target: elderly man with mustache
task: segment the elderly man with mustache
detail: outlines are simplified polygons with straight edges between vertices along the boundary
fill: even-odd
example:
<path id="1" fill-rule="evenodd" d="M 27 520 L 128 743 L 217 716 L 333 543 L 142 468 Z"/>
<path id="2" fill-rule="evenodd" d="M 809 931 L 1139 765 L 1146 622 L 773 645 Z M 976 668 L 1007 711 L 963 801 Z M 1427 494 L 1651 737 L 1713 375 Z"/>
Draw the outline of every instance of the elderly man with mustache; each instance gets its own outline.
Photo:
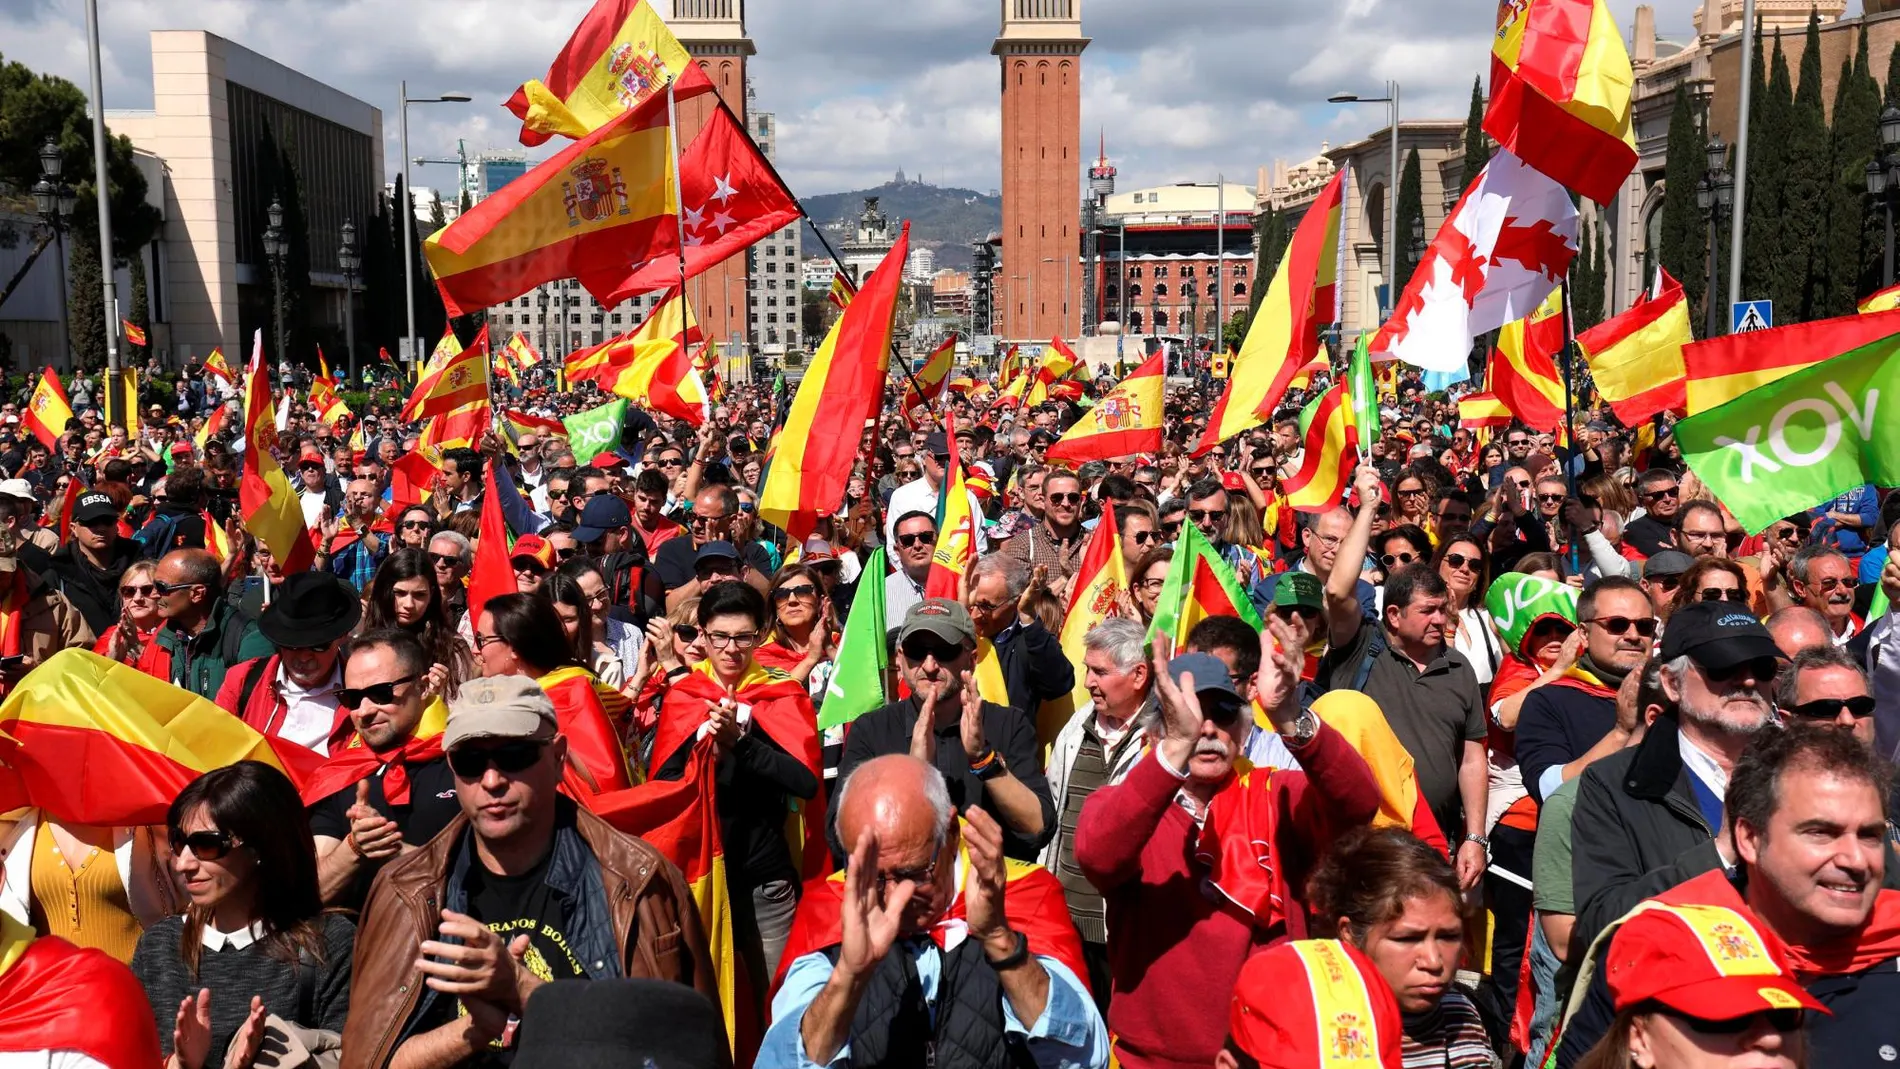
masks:
<path id="1" fill-rule="evenodd" d="M 1668 705 L 1639 743 L 1597 761 L 1582 772 L 1572 820 L 1575 899 L 1579 907 L 1573 945 L 1582 946 L 1644 899 L 1675 883 L 1674 867 L 1683 854 L 1710 841 L 1722 827 L 1730 772 L 1752 739 L 1775 722 L 1771 693 L 1783 656 L 1767 630 L 1744 606 L 1717 601 L 1691 603 L 1672 617 L 1660 647 L 1662 691 Z"/>

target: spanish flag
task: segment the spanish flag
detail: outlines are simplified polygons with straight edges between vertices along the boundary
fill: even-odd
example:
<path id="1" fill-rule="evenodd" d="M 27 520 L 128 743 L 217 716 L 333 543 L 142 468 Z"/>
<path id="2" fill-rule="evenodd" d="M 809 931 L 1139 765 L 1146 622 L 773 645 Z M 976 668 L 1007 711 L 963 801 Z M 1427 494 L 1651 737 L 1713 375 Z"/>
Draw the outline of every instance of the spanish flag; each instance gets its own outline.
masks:
<path id="1" fill-rule="evenodd" d="M 1658 290 L 1644 292 L 1630 309 L 1575 337 L 1600 396 L 1607 401 L 1625 426 L 1636 427 L 1663 411 L 1682 409 L 1686 403 L 1684 348 L 1693 342 L 1688 306 L 1680 283 L 1659 269 Z"/>
<path id="2" fill-rule="evenodd" d="M 450 449 L 464 447 L 475 448 L 492 425 L 492 405 L 485 395 L 478 400 L 449 412 L 431 418 L 424 424 L 419 440 L 419 449 L 429 456 L 431 463 L 439 463 L 440 453 Z"/>
<path id="3" fill-rule="evenodd" d="M 1201 620 L 1211 616 L 1232 616 L 1242 619 L 1257 630 L 1265 628 L 1263 622 L 1230 566 L 1221 558 L 1195 524 L 1185 523 L 1182 528 L 1148 634 L 1150 642 L 1158 635 L 1170 635 L 1176 650 L 1184 648 L 1189 634 Z"/>
<path id="4" fill-rule="evenodd" d="M 857 290 L 842 272 L 834 271 L 827 295 L 829 300 L 842 311 L 848 307 Z"/>
<path id="5" fill-rule="evenodd" d="M 1299 369 L 1289 384 L 1289 388 L 1304 390 L 1310 387 L 1314 375 L 1321 372 L 1330 371 L 1330 362 L 1324 353 L 1314 356 L 1314 359 Z"/>
<path id="6" fill-rule="evenodd" d="M 839 507 L 858 452 L 860 428 L 878 412 L 889 367 L 890 345 L 902 273 L 909 247 L 909 222 L 864 289 L 832 326 L 800 383 L 783 426 L 775 437 L 771 462 L 758 503 L 759 516 L 801 541 L 808 535 L 818 515 Z"/>
<path id="7" fill-rule="evenodd" d="M 306 570 L 314 564 L 315 548 L 306 529 L 302 508 L 287 476 L 272 453 L 277 444 L 278 430 L 264 363 L 261 327 L 255 332 L 253 354 L 245 372 L 244 420 L 246 444 L 238 504 L 248 530 L 267 546 L 287 574 Z"/>
<path id="8" fill-rule="evenodd" d="M 681 99 L 713 89 L 710 80 L 646 0 L 598 0 L 556 57 L 544 79 L 527 81 L 503 105 L 523 121 L 519 137 L 522 145 L 539 146 L 555 134 L 579 140 L 617 116 L 662 93 L 670 81 Z"/>
<path id="9" fill-rule="evenodd" d="M 1193 453 L 1203 456 L 1224 441 L 1268 420 L 1294 378 L 1320 352 L 1319 327 L 1335 320 L 1343 190 L 1351 168 L 1342 168 L 1331 180 L 1301 220 L 1237 355 L 1228 384 L 1208 421 L 1206 432 Z"/>
<path id="10" fill-rule="evenodd" d="M 121 319 L 125 339 L 129 344 L 143 347 L 147 345 L 147 337 L 144 330 L 129 320 Z"/>
<path id="11" fill-rule="evenodd" d="M 294 743 L 261 734 L 206 699 L 83 648 L 60 651 L 26 676 L 0 705 L 0 812 L 27 805 L 38 806 L 60 821 L 111 826 L 163 824 L 170 803 L 185 786 L 204 772 L 240 761 L 256 760 L 281 770 L 299 784 L 324 758 Z"/>
<path id="12" fill-rule="evenodd" d="M 1066 658 L 1073 664 L 1080 666 L 1086 653 L 1084 638 L 1090 630 L 1116 614 L 1124 596 L 1129 592 L 1129 583 L 1112 502 L 1104 502 L 1101 517 L 1086 546 L 1071 588 L 1073 593 L 1059 633 L 1059 643 Z M 1043 702 L 1037 715 L 1037 734 L 1040 745 L 1048 748 L 1076 711 L 1092 701 L 1084 680 L 1085 672 L 1078 672 L 1071 694 Z"/>
<path id="13" fill-rule="evenodd" d="M 1483 120 L 1484 131 L 1524 163 L 1601 205 L 1611 203 L 1637 162 L 1630 107 L 1634 75 L 1622 37 L 1605 0 L 1500 0 L 1492 53 L 1490 101 Z"/>
<path id="14" fill-rule="evenodd" d="M 524 336 L 522 332 L 517 331 L 510 338 L 504 348 L 511 356 L 516 367 L 524 371 L 533 367 L 540 363 L 542 358 Z"/>
<path id="15" fill-rule="evenodd" d="M 1500 330 L 1497 347 L 1491 355 L 1488 373 L 1491 390 L 1525 425 L 1538 430 L 1553 430 L 1563 421 L 1565 409 L 1564 386 L 1555 362 L 1565 342 L 1564 291 L 1557 287 L 1527 317 L 1508 323 Z"/>
<path id="16" fill-rule="evenodd" d="M 504 410 L 503 417 L 509 429 L 518 437 L 524 434 L 533 434 L 566 437 L 568 432 L 565 423 L 555 418 L 539 416 L 517 410 Z"/>
<path id="17" fill-rule="evenodd" d="M 214 406 L 204 418 L 203 423 L 195 439 L 196 449 L 202 454 L 208 444 L 223 428 L 230 415 L 229 405 L 221 402 Z"/>
<path id="18" fill-rule="evenodd" d="M 491 363 L 491 367 L 493 372 L 506 380 L 512 386 L 519 388 L 520 382 L 516 369 L 511 359 L 507 348 L 503 347 L 494 351 Z"/>
<path id="19" fill-rule="evenodd" d="M 215 348 L 204 358 L 203 367 L 205 372 L 215 376 L 234 386 L 237 384 L 237 377 L 220 348 Z"/>
<path id="20" fill-rule="evenodd" d="M 313 382 L 309 402 L 312 409 L 326 427 L 333 427 L 344 417 L 352 414 L 335 389 L 334 382 L 326 377 L 317 377 Z"/>
<path id="21" fill-rule="evenodd" d="M 1494 393 L 1486 391 L 1466 395 L 1458 401 L 1458 407 L 1461 427 L 1475 429 L 1507 426 L 1514 420 L 1511 411 Z"/>
<path id="22" fill-rule="evenodd" d="M 1857 307 L 1858 313 L 1863 314 L 1900 309 L 1900 284 L 1880 291 L 1860 301 Z"/>
<path id="23" fill-rule="evenodd" d="M 446 328 L 401 413 L 403 421 L 411 421 L 444 414 L 488 397 L 488 382 L 483 362 L 487 354 L 485 325 L 482 333 L 468 349 L 463 349 L 451 328 Z"/>
<path id="24" fill-rule="evenodd" d="M 1708 339 L 1685 346 L 1682 350 L 1686 376 L 1684 394 L 1686 412 L 1689 416 L 1715 408 L 1757 387 L 1762 386 L 1820 362 L 1900 332 L 1900 311 L 1839 317 Z"/>
<path id="25" fill-rule="evenodd" d="M 69 400 L 57 373 L 49 365 L 44 370 L 29 400 L 22 422 L 54 454 L 58 453 L 58 438 L 65 430 L 73 415 Z"/>
<path id="26" fill-rule="evenodd" d="M 569 741 L 569 759 L 578 765 L 586 793 L 598 793 L 629 788 L 635 781 L 628 766 L 626 753 L 614 728 L 615 719 L 609 703 L 622 713 L 620 720 L 624 723 L 631 702 L 600 682 L 589 669 L 569 665 L 541 676 L 537 681 L 554 706 L 560 731 Z"/>
<path id="27" fill-rule="evenodd" d="M 1035 379 L 1027 394 L 1025 403 L 1032 407 L 1043 404 L 1049 397 L 1049 388 L 1074 370 L 1080 362 L 1074 351 L 1059 338 L 1054 338 L 1051 343 L 1050 349 L 1044 356 L 1036 374 Z"/>
<path id="28" fill-rule="evenodd" d="M 1346 383 L 1341 382 L 1322 395 L 1306 433 L 1301 468 L 1285 480 L 1284 490 L 1287 501 L 1296 511 L 1323 512 L 1338 506 L 1351 482 L 1351 477 L 1359 458 L 1351 398 Z"/>
<path id="29" fill-rule="evenodd" d="M 0 1052 L 22 1063 L 49 1062 L 98 1065 L 106 1069 L 148 1069 L 163 1062 L 155 1030 L 138 1023 L 150 1020 L 151 1008 L 140 980 L 126 965 L 98 949 L 83 949 L 59 937 L 38 936 L 34 929 L 6 914 L 0 914 L 0 1020 L 7 1024 L 0 1032 Z"/>
<path id="30" fill-rule="evenodd" d="M 946 429 L 950 447 L 950 455 L 946 471 L 948 483 L 940 497 L 937 538 L 924 588 L 924 597 L 961 600 L 963 580 L 975 563 L 979 517 L 974 513 L 960 454 L 954 416 L 946 415 Z"/>
<path id="31" fill-rule="evenodd" d="M 599 382 L 606 389 L 613 381 L 614 375 L 633 363 L 640 344 L 644 342 L 664 342 L 688 345 L 704 340 L 703 331 L 690 302 L 684 297 L 682 288 L 676 283 L 658 299 L 649 315 L 634 329 L 596 346 L 571 353 L 565 360 L 565 372 L 570 383 L 591 380 Z"/>
<path id="32" fill-rule="evenodd" d="M 1108 460 L 1146 452 L 1158 452 L 1162 449 L 1165 382 L 1165 353 L 1158 352 L 1148 358 L 1092 408 L 1083 413 L 1080 419 L 1046 452 L 1047 460 L 1077 465 L 1092 460 Z"/>
<path id="33" fill-rule="evenodd" d="M 694 361 L 684 346 L 669 338 L 634 341 L 630 347 L 634 355 L 631 362 L 603 382 L 609 392 L 628 399 L 641 408 L 666 413 L 697 427 L 703 425 L 710 416 L 713 401 L 711 393 L 694 366 Z"/>
<path id="34" fill-rule="evenodd" d="M 902 411 L 907 414 L 918 407 L 930 405 L 942 394 L 953 364 L 957 337 L 952 333 L 934 350 L 926 357 L 915 373 L 915 382 L 906 384 L 902 407 Z"/>

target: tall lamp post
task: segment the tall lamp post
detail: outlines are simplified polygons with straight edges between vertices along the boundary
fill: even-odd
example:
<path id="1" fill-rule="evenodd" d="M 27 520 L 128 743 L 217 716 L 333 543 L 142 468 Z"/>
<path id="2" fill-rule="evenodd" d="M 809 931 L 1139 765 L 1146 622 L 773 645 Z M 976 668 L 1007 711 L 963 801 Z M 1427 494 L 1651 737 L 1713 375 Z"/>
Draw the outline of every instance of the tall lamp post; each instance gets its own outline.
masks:
<path id="1" fill-rule="evenodd" d="M 353 310 L 355 281 L 362 262 L 356 246 L 356 228 L 353 222 L 346 219 L 341 228 L 341 242 L 338 253 L 338 260 L 344 274 L 346 291 L 345 295 L 344 312 L 348 369 L 346 383 L 357 383 L 357 368 L 355 339 L 353 327 Z"/>
<path id="2" fill-rule="evenodd" d="M 281 362 L 288 359 L 286 349 L 283 298 L 283 272 L 289 245 L 282 229 L 284 212 L 280 202 L 274 199 L 267 210 L 269 224 L 263 236 L 264 251 L 271 269 L 273 292 L 272 312 L 276 359 Z"/>
<path id="3" fill-rule="evenodd" d="M 36 210 L 42 221 L 53 235 L 56 243 L 60 313 L 60 350 L 62 363 L 71 359 L 70 347 L 67 286 L 63 234 L 70 226 L 76 203 L 76 194 L 73 188 L 63 182 L 63 160 L 55 140 L 48 138 L 39 152 L 42 179 L 33 186 Z"/>
<path id="4" fill-rule="evenodd" d="M 1709 234 L 1707 255 L 1708 285 L 1705 315 L 1705 338 L 1715 338 L 1720 332 L 1719 308 L 1721 303 L 1717 298 L 1717 254 L 1721 223 L 1732 207 L 1735 188 L 1733 178 L 1726 168 L 1728 148 L 1718 135 L 1712 135 L 1706 147 L 1705 175 L 1698 182 L 1696 191 L 1698 208 L 1707 213 Z M 1889 210 L 1889 263 L 1891 267 L 1891 210 Z"/>
<path id="5" fill-rule="evenodd" d="M 1891 287 L 1895 282 L 1895 199 L 1900 196 L 1900 108 L 1889 106 L 1880 115 L 1879 132 L 1882 149 L 1879 154 L 1866 168 L 1866 186 L 1871 196 L 1881 203 L 1885 219 L 1885 235 L 1883 287 Z"/>
<path id="6" fill-rule="evenodd" d="M 445 93 L 439 96 L 412 98 L 408 96 L 406 79 L 399 83 L 399 150 L 403 168 L 401 186 L 402 194 L 408 202 L 401 206 L 403 225 L 403 256 L 404 268 L 407 344 L 415 346 L 415 352 L 405 354 L 410 360 L 421 360 L 420 346 L 416 338 L 413 268 L 415 255 L 413 232 L 414 222 L 414 203 L 409 178 L 410 159 L 408 138 L 407 105 L 421 103 L 465 103 L 473 100 L 469 94 L 458 92 Z"/>
<path id="7" fill-rule="evenodd" d="M 1389 306 L 1395 306 L 1397 297 L 1397 236 L 1396 199 L 1400 173 L 1400 87 L 1398 81 L 1387 81 L 1385 97 L 1366 97 L 1349 93 L 1338 93 L 1328 97 L 1328 102 L 1337 104 L 1360 103 L 1388 103 L 1391 134 L 1389 176 L 1386 197 L 1386 222 L 1387 226 L 1385 271 L 1387 278 L 1387 301 Z"/>

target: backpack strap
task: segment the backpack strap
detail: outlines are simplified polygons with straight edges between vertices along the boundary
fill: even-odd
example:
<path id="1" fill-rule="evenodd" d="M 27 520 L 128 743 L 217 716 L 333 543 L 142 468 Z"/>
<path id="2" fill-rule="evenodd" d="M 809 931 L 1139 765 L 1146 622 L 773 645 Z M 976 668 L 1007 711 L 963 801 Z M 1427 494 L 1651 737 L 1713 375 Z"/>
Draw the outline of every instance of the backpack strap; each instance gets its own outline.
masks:
<path id="1" fill-rule="evenodd" d="M 1363 693 L 1376 659 L 1389 649 L 1382 631 L 1374 621 L 1364 621 L 1361 626 L 1374 628 L 1366 650 L 1355 671 L 1352 689 Z"/>
<path id="2" fill-rule="evenodd" d="M 253 693 L 261 681 L 270 658 L 260 657 L 252 661 L 246 669 L 238 697 L 237 706 L 237 715 L 242 718 L 250 703 Z"/>

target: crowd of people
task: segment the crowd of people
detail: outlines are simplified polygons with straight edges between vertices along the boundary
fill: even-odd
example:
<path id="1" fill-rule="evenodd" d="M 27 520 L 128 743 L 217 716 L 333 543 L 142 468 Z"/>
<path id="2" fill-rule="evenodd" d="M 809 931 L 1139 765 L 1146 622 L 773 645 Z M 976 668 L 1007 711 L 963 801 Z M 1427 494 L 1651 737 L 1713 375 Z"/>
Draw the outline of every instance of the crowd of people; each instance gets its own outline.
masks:
<path id="1" fill-rule="evenodd" d="M 192 366 L 133 435 L 101 418 L 91 377 L 73 379 L 74 422 L 51 448 L 19 428 L 19 404 L 0 405 L 0 671 L 8 691 L 72 647 L 196 694 L 265 737 L 320 757 L 295 775 L 253 760 L 208 770 L 175 798 L 162 826 L 90 827 L 37 807 L 0 815 L 0 1064 L 347 1069 L 562 1064 L 821 1066 L 1330 1066 L 1791 1067 L 1892 1062 L 1900 1025 L 1878 1007 L 1900 990 L 1900 897 L 1888 761 L 1900 743 L 1900 496 L 1866 486 L 1751 535 L 1685 468 L 1666 426 L 1621 427 L 1605 408 L 1580 411 L 1574 428 L 1462 428 L 1454 400 L 1400 376 L 1341 502 L 1296 513 L 1281 489 L 1304 460 L 1296 406 L 1205 455 L 1192 455 L 1219 383 L 1176 382 L 1159 451 L 1072 466 L 1046 459 L 1079 408 L 992 409 L 952 392 L 932 411 L 899 412 L 897 387 L 864 437 L 845 498 L 799 542 L 761 520 L 758 504 L 775 418 L 769 390 L 734 385 L 701 427 L 632 407 L 618 449 L 582 462 L 560 435 L 496 433 L 441 454 L 424 500 L 400 474 L 422 442 L 389 404 L 333 427 L 295 405 L 276 447 L 300 497 L 316 563 L 291 575 L 244 527 L 241 429 L 197 435 L 221 388 Z M 729 913 L 709 916 L 673 845 L 630 833 L 630 798 L 710 775 Z M 842 643 L 866 583 L 880 592 L 892 670 L 882 706 L 821 730 Z M 1240 603 L 1207 614 L 1175 643 L 1169 578 L 1189 525 L 1231 575 Z M 1087 546 L 1112 523 L 1128 584 L 1074 654 L 1061 641 Z M 979 550 L 955 597 L 927 596 L 953 454 L 963 463 Z M 471 606 L 469 582 L 487 513 L 504 518 L 516 589 Z M 558 418 L 604 399 L 530 381 L 510 406 Z M 8 1029 L 27 977 L 85 1018 L 63 1033 L 55 1005 Z"/>

